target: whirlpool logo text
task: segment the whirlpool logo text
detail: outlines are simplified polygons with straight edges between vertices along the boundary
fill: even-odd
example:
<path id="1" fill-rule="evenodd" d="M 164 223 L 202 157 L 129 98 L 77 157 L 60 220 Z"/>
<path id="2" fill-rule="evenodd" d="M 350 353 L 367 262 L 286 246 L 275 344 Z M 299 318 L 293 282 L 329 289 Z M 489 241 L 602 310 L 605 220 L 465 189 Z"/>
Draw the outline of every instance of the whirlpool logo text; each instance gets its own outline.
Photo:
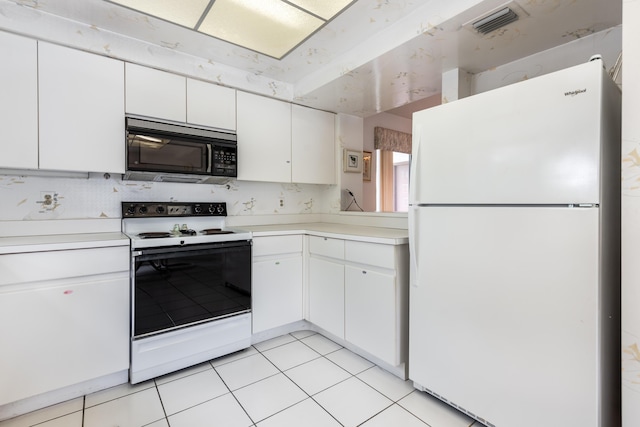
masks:
<path id="1" fill-rule="evenodd" d="M 587 91 L 586 87 L 585 89 L 581 89 L 568 92 L 565 92 L 564 95 L 567 96 L 572 96 L 572 97 L 582 93 L 584 93 Z"/>

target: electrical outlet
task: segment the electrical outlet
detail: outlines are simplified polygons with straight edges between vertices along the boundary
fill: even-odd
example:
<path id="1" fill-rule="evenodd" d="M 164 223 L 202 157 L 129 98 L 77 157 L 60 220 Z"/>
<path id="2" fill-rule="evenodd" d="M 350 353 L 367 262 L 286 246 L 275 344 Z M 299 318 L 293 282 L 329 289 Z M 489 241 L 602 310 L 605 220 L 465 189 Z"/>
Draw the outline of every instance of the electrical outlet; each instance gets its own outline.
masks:
<path id="1" fill-rule="evenodd" d="M 58 194 L 54 191 L 40 191 L 40 200 L 36 203 L 39 203 L 41 207 L 39 208 L 43 211 L 52 211 L 57 207 L 58 203 Z"/>
<path id="2" fill-rule="evenodd" d="M 41 202 L 44 207 L 49 207 L 53 205 L 55 200 L 54 196 L 56 192 L 41 192 L 41 198 L 42 198 Z"/>
<path id="3" fill-rule="evenodd" d="M 280 197 L 279 200 L 279 207 L 282 208 L 284 207 L 284 197 Z"/>

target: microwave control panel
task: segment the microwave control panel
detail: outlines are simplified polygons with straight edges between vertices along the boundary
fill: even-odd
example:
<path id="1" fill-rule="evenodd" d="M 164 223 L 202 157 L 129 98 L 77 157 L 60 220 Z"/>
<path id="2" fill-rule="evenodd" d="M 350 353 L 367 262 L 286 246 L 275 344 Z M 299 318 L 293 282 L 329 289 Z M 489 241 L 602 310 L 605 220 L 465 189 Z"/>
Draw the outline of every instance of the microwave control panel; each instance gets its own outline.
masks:
<path id="1" fill-rule="evenodd" d="M 217 176 L 229 176 L 233 177 L 237 176 L 237 147 L 217 146 L 214 145 L 212 152 L 212 173 Z"/>

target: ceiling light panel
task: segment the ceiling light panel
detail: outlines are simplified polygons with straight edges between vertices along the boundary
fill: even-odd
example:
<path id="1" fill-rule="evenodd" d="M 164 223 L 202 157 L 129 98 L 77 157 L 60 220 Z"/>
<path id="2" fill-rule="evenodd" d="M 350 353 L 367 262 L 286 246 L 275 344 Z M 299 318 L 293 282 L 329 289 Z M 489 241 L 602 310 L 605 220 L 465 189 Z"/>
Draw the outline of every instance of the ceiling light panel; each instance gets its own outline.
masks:
<path id="1" fill-rule="evenodd" d="M 288 2 L 308 11 L 326 20 L 330 20 L 336 15 L 354 1 L 352 0 L 324 0 L 320 1 L 316 0 L 288 0 Z"/>
<path id="2" fill-rule="evenodd" d="M 139 11 L 189 28 L 194 28 L 210 3 L 210 0 L 111 0 L 112 3 L 116 3 Z"/>
<path id="3" fill-rule="evenodd" d="M 198 29 L 199 31 L 267 55 L 280 59 L 324 24 L 324 21 L 280 0 L 216 0 Z"/>

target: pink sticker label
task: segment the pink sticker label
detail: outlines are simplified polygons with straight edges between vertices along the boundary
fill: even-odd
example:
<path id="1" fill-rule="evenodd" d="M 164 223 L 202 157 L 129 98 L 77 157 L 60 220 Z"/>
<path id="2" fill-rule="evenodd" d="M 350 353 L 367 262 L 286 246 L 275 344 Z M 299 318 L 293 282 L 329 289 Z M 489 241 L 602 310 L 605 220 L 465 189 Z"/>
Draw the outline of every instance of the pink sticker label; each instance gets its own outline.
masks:
<path id="1" fill-rule="evenodd" d="M 65 290 L 64 293 L 66 295 L 72 294 L 74 292 L 71 290 Z"/>

